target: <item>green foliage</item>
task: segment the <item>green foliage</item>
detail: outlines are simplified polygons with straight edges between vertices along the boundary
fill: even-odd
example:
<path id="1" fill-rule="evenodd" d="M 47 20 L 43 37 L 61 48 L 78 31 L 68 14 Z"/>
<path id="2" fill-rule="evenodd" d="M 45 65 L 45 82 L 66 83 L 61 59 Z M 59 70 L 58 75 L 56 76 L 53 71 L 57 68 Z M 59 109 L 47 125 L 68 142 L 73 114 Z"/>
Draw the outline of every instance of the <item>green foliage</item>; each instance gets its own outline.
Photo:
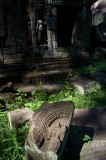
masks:
<path id="1" fill-rule="evenodd" d="M 5 99 L 6 105 L 10 111 L 11 110 L 17 109 L 23 107 L 26 102 L 28 101 L 27 96 L 27 94 L 21 91 L 23 90 L 19 89 L 18 89 L 14 97 L 8 96 L 6 100 Z"/>
<path id="2" fill-rule="evenodd" d="M 89 92 L 87 92 L 84 94 L 79 93 L 74 87 L 72 84 L 70 84 L 67 82 L 64 88 L 59 91 L 55 92 L 55 93 L 47 91 L 40 89 L 37 90 L 31 93 L 31 95 L 29 96 L 25 93 L 22 92 L 22 90 L 18 90 L 15 97 L 8 97 L 6 101 L 6 105 L 10 111 L 11 110 L 12 110 L 23 107 L 28 107 L 34 110 L 38 109 L 41 105 L 41 104 L 45 102 L 45 101 L 51 103 L 59 101 L 65 101 L 72 100 L 75 104 L 76 108 L 84 108 L 95 107 L 99 105 L 100 103 L 104 105 L 106 102 L 106 93 L 105 89 L 100 86 L 99 84 L 95 83 L 93 84 L 92 89 L 89 90 Z"/>
<path id="3" fill-rule="evenodd" d="M 89 129 L 89 133 L 86 128 L 87 127 L 79 126 L 73 126 L 72 124 L 71 129 L 71 134 L 73 135 L 71 135 L 73 139 L 73 144 L 74 142 L 78 149 L 81 145 L 81 147 L 82 149 L 82 145 L 85 143 L 90 143 L 92 140 L 92 136 Z"/>
<path id="4" fill-rule="evenodd" d="M 83 140 L 83 142 L 88 143 L 90 143 L 92 139 L 91 138 L 89 135 L 84 135 Z"/>
<path id="5" fill-rule="evenodd" d="M 43 103 L 47 100 L 48 94 L 48 92 L 44 90 L 40 89 L 42 90 L 39 89 L 31 93 L 31 98 L 30 96 L 29 100 L 23 105 L 26 106 L 32 109 L 33 110 L 34 110 L 38 109 L 41 105 Z"/>
<path id="6" fill-rule="evenodd" d="M 22 92 L 22 90 L 18 89 L 14 97 L 8 97 L 5 101 L 6 107 L 10 110 L 14 110 L 18 108 L 24 107 L 28 107 L 34 110 L 38 109 L 42 103 L 47 102 L 51 103 L 59 101 L 64 101 L 71 100 L 75 103 L 75 107 L 78 108 L 86 108 L 97 107 L 97 106 L 106 104 L 106 90 L 96 83 L 93 84 L 92 90 L 84 94 L 82 94 L 77 91 L 76 90 L 73 85 L 72 85 L 67 82 L 64 88 L 59 91 L 55 92 L 51 92 L 47 91 L 41 89 L 42 84 L 39 85 L 39 89 L 33 92 L 29 95 L 26 93 Z M 0 103 L 0 153 L 0 159 L 3 160 L 22 160 L 25 158 L 24 155 L 24 144 L 28 131 L 28 126 L 26 125 L 19 129 L 18 132 L 18 136 L 16 130 L 13 132 L 10 130 L 8 122 L 7 113 L 2 111 L 3 106 L 5 105 L 2 103 Z M 68 79 L 67 77 L 67 81 L 71 77 L 76 74 L 78 75 L 89 75 L 90 72 L 95 71 L 106 71 L 106 65 L 105 61 L 101 61 L 99 62 L 95 62 L 86 67 L 80 68 L 76 71 L 76 73 L 74 71 L 70 73 Z M 79 139 L 77 140 L 77 144 L 82 143 L 82 142 L 87 143 L 91 141 L 91 137 L 87 135 L 79 135 Z"/>
<path id="7" fill-rule="evenodd" d="M 15 101 L 17 106 L 21 107 L 21 106 L 25 104 L 23 103 L 25 103 L 27 98 L 27 94 L 21 91 L 23 90 L 19 89 L 18 89 L 16 94 L 15 97 Z"/>
<path id="8" fill-rule="evenodd" d="M 56 93 L 52 94 L 48 97 L 48 102 L 53 103 L 53 102 L 62 101 L 72 100 L 75 104 L 76 108 L 86 108 L 97 107 L 101 102 L 101 105 L 105 103 L 106 103 L 106 93 L 105 89 L 101 88 L 100 85 L 99 85 L 96 83 L 94 83 L 93 87 L 92 85 L 92 90 L 89 90 L 91 91 L 84 94 L 82 94 L 77 91 L 76 90 L 73 86 L 74 85 L 71 85 L 67 83 L 64 89 L 63 89 Z"/>
<path id="9" fill-rule="evenodd" d="M 42 103 L 47 102 L 51 103 L 59 101 L 64 101 L 71 100 L 75 103 L 75 107 L 78 108 L 86 108 L 97 107 L 97 106 L 106 104 L 106 90 L 96 83 L 93 84 L 92 89 L 84 94 L 82 94 L 77 91 L 76 90 L 73 85 L 72 85 L 67 82 L 64 88 L 59 91 L 55 92 L 51 92 L 47 91 L 41 89 L 41 83 L 39 89 L 33 92 L 29 95 L 26 93 L 22 92 L 22 90 L 18 89 L 15 96 L 13 97 L 8 97 L 5 101 L 6 105 L 8 108 L 8 110 L 14 110 L 18 108 L 24 107 L 28 107 L 34 110 L 38 109 Z M 10 131 L 8 120 L 6 112 L 3 112 L 2 109 L 4 104 L 0 103 L 0 110 L 1 108 L 0 115 L 0 159 L 3 160 L 21 160 L 25 159 L 24 152 L 24 144 L 28 131 L 28 125 L 24 126 L 18 130 L 18 138 L 17 136 L 17 132 L 15 129 L 14 132 Z M 93 63 L 93 64 L 83 68 L 81 68 L 75 73 L 82 75 L 86 75 L 90 73 L 91 71 L 95 71 L 106 70 L 106 64 L 102 62 L 96 63 L 98 62 Z M 88 136 L 90 135 L 83 135 L 84 134 L 80 135 L 79 136 L 76 143 L 78 145 L 82 143 L 87 143 L 91 142 L 91 137 Z M 72 75 L 69 75 L 69 79 Z"/>
<path id="10" fill-rule="evenodd" d="M 93 62 L 87 66 L 80 67 L 80 68 L 76 70 L 76 73 L 77 75 L 88 76 L 90 72 L 95 71 L 106 71 L 106 60 L 101 60 L 103 61 L 97 61 Z"/>
<path id="11" fill-rule="evenodd" d="M 20 90 L 17 91 L 16 96 L 17 97 L 12 97 L 7 99 L 6 103 L 8 103 L 9 109 L 10 110 L 12 110 L 18 108 L 22 106 L 26 106 L 34 110 L 36 110 L 42 103 L 46 101 L 50 103 L 56 102 L 59 101 L 63 101 L 72 100 L 75 104 L 76 108 L 94 107 L 98 105 L 99 104 L 106 103 L 106 93 L 99 85 L 94 83 L 92 90 L 84 95 L 75 90 L 75 89 L 73 86 L 68 83 L 66 83 L 66 85 L 63 89 L 59 91 L 54 93 L 43 90 L 38 90 L 34 92 L 29 96 L 25 93 L 24 93 Z M 25 126 L 20 129 L 19 128 L 18 139 L 17 137 L 17 133 L 15 130 L 14 132 L 10 131 L 7 117 L 6 112 L 2 112 L 1 110 L 0 115 L 0 158 L 3 160 L 7 159 L 8 160 L 22 160 L 25 158 L 24 155 L 24 143 L 28 132 L 28 128 L 29 127 Z M 83 136 L 85 137 L 79 137 L 79 141 L 78 139 L 77 143 L 82 143 L 82 142 L 86 143 L 91 141 L 91 138 L 87 135 Z"/>
<path id="12" fill-rule="evenodd" d="M 68 83 L 66 83 L 66 85 L 63 89 L 56 93 L 51 94 L 48 98 L 48 102 L 52 103 L 58 101 L 64 101 L 71 100 L 74 95 L 74 89 L 73 85 L 71 85 Z"/>
<path id="13" fill-rule="evenodd" d="M 33 110 L 38 109 L 41 104 L 45 101 L 47 100 L 48 96 L 48 92 L 44 90 L 40 89 L 36 90 L 37 91 L 32 92 L 30 96 L 28 96 L 28 94 L 23 92 L 21 89 L 18 89 L 14 97 L 9 96 L 5 101 L 6 105 L 10 111 L 11 110 L 12 110 L 24 107 L 28 107 L 32 109 Z M 2 107 L 2 103 L 1 105 L 0 107 Z"/>
<path id="14" fill-rule="evenodd" d="M 5 160 L 23 160 L 24 158 L 24 144 L 26 137 L 26 136 L 28 132 L 28 127 L 25 126 L 17 131 L 20 133 L 18 133 L 18 137 L 17 139 L 17 134 L 16 130 L 12 131 L 10 130 L 9 126 L 6 112 L 4 112 L 0 111 L 0 159 Z"/>

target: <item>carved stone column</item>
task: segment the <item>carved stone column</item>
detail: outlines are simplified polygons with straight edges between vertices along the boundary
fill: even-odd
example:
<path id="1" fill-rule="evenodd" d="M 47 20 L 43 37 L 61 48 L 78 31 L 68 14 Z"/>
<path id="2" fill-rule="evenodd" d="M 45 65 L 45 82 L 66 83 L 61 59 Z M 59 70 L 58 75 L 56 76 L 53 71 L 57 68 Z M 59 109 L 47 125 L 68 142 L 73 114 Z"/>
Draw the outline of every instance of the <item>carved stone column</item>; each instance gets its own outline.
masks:
<path id="1" fill-rule="evenodd" d="M 57 33 L 56 18 L 57 14 L 56 9 L 54 6 L 48 5 L 47 6 L 47 36 L 48 46 L 48 50 L 49 54 L 55 54 L 56 53 L 57 43 L 57 36 L 56 31 Z"/>
<path id="2" fill-rule="evenodd" d="M 86 49 L 88 49 L 90 46 L 91 34 L 92 20 L 92 14 L 91 7 L 89 6 L 84 6 L 82 14 L 83 18 L 83 32 L 82 30 L 83 34 L 82 41 L 82 46 Z"/>
<path id="3" fill-rule="evenodd" d="M 74 24 L 72 35 L 71 42 L 73 46 L 75 46 L 80 47 L 82 44 L 82 24 L 81 13 L 79 13 L 81 12 L 77 13 L 76 18 L 76 20 Z"/>
<path id="4" fill-rule="evenodd" d="M 78 12 L 77 16 L 76 17 L 76 21 L 74 25 L 72 36 L 72 39 L 71 40 L 73 45 L 76 46 L 80 47 L 81 48 L 89 48 L 90 46 L 90 41 L 91 31 L 92 19 L 92 15 L 91 11 L 90 6 L 84 6 L 82 10 Z"/>
<path id="5" fill-rule="evenodd" d="M 35 2 L 36 4 L 35 0 L 32 1 L 34 2 L 30 5 L 32 5 L 30 12 L 31 18 L 31 24 L 32 38 L 32 43 L 33 49 L 33 53 L 36 53 L 36 47 L 37 49 L 36 44 L 36 37 L 35 33 L 36 23 L 36 6 Z"/>
<path id="6" fill-rule="evenodd" d="M 3 53 L 3 49 L 5 44 L 5 33 L 6 35 L 5 30 L 5 26 L 4 13 L 4 4 L 3 0 L 0 0 L 0 63 L 3 63 L 4 59 Z"/>
<path id="7" fill-rule="evenodd" d="M 5 37 L 5 30 L 4 17 L 4 5 L 3 0 L 0 0 L 0 39 Z"/>

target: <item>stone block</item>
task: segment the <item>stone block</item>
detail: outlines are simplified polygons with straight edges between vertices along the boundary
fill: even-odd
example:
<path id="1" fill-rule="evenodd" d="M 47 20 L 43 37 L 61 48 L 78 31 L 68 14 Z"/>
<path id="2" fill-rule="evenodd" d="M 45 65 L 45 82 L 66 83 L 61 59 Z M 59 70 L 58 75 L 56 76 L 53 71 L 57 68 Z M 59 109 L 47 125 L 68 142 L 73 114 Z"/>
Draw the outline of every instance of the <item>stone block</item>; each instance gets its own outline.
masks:
<path id="1" fill-rule="evenodd" d="M 28 160 L 32 159 L 33 160 L 60 160 L 64 150 L 67 140 L 70 126 L 73 115 L 74 109 L 74 103 L 71 101 L 61 101 L 63 102 L 58 102 L 50 104 L 48 103 L 43 104 L 34 114 L 31 120 L 31 123 L 29 131 L 25 144 L 26 159 Z"/>
<path id="2" fill-rule="evenodd" d="M 105 85 L 106 83 L 106 73 L 97 71 L 93 72 L 91 72 L 90 75 L 91 78 L 103 85 Z"/>
<path id="3" fill-rule="evenodd" d="M 76 78 L 71 78 L 70 81 L 71 85 L 72 83 L 73 85 L 78 92 L 82 94 L 89 93 L 91 93 L 95 86 L 95 84 L 99 85 L 99 87 L 101 87 L 97 82 L 88 78 L 82 77 L 74 77 Z"/>

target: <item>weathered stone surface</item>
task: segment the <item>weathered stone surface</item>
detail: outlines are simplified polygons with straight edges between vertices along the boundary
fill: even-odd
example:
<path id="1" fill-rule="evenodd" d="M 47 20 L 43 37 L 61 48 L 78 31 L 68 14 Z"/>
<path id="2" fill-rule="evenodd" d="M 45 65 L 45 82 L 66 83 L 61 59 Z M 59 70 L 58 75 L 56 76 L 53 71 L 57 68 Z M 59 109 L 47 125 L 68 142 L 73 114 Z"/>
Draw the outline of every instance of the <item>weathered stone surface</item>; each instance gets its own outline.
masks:
<path id="1" fill-rule="evenodd" d="M 91 8 L 92 8 L 92 24 L 94 28 L 95 32 L 94 30 L 96 36 L 95 39 L 97 42 L 98 40 L 98 45 L 100 45 L 100 43 L 104 44 L 105 47 L 106 37 L 106 0 L 99 0 L 97 1 L 93 4 Z"/>
<path id="2" fill-rule="evenodd" d="M 13 86 L 12 82 L 9 82 L 0 87 L 0 93 L 5 92 L 11 92 L 13 87 Z"/>
<path id="3" fill-rule="evenodd" d="M 70 124 L 71 121 L 73 116 L 74 106 L 73 102 L 69 101 L 65 102 L 64 101 L 62 102 L 57 102 L 52 104 L 48 104 L 48 103 L 42 105 L 34 114 L 31 120 L 31 125 L 29 131 L 29 133 L 26 140 L 25 147 L 26 154 L 27 160 L 30 160 L 30 158 L 33 160 L 48 160 L 46 159 L 54 160 L 61 159 L 62 153 L 68 137 L 68 135 Z M 52 154 L 47 154 L 50 153 Z"/>
<path id="4" fill-rule="evenodd" d="M 106 13 L 106 0 L 98 0 L 91 6 L 93 15 L 99 15 L 97 14 L 102 15 L 105 13 Z"/>
<path id="5" fill-rule="evenodd" d="M 106 59 L 106 48 L 100 47 L 96 47 L 98 48 L 95 48 L 93 55 L 93 59 L 96 60 L 101 60 Z"/>
<path id="6" fill-rule="evenodd" d="M 26 107 L 26 108 L 14 110 L 15 111 L 11 111 L 7 113 L 10 124 L 10 128 L 13 129 L 13 127 L 18 127 L 18 126 L 23 124 L 27 121 L 31 119 L 33 114 L 35 113 L 30 109 Z"/>
<path id="7" fill-rule="evenodd" d="M 31 92 L 36 91 L 37 87 L 35 85 L 31 85 L 23 83 L 18 83 L 14 85 L 14 91 L 18 90 L 19 89 L 20 89 L 24 92 Z"/>
<path id="8" fill-rule="evenodd" d="M 9 54 L 4 54 L 4 64 L 9 64 L 10 62 L 10 64 L 14 63 L 18 63 L 22 62 L 22 55 L 20 54 L 11 54 L 7 55 Z"/>
<path id="9" fill-rule="evenodd" d="M 6 98 L 10 96 L 10 97 L 14 97 L 15 95 L 15 93 L 9 92 L 7 93 L 0 93 L 0 99 L 5 100 L 6 100 Z"/>
<path id="10" fill-rule="evenodd" d="M 92 109 L 75 109 L 70 131 L 67 146 L 64 156 L 63 155 L 62 160 L 100 160 L 105 160 L 106 158 L 106 106 L 103 106 L 105 107 L 101 107 Z M 90 139 L 88 141 L 84 141 L 84 137 L 87 135 Z M 90 140 L 91 138 L 92 142 L 91 144 Z"/>
<path id="11" fill-rule="evenodd" d="M 3 58 L 2 51 L 0 51 L 0 64 L 4 63 L 3 62 Z"/>
<path id="12" fill-rule="evenodd" d="M 33 85 L 21 83 L 20 84 L 16 84 L 14 87 L 14 90 L 16 90 L 20 88 L 23 92 L 32 92 L 37 90 L 40 89 L 51 91 L 59 90 L 63 88 L 64 86 L 64 84 L 54 83 L 49 83 L 45 84 L 47 83 L 40 85 L 42 86 L 38 85 L 39 86 L 35 85 Z"/>
<path id="13" fill-rule="evenodd" d="M 53 4 L 58 5 L 66 5 L 79 6 L 83 6 L 84 4 L 87 5 L 91 5 L 92 4 L 92 0 L 84 0 L 86 1 L 82 0 L 78 0 L 80 1 L 75 0 L 69 1 L 71 0 L 54 0 L 52 1 L 48 1 L 47 0 L 48 4 L 52 4 L 49 2 L 53 2 Z"/>
<path id="14" fill-rule="evenodd" d="M 46 152 L 45 153 L 40 150 L 36 145 L 37 144 L 33 144 L 32 146 L 31 144 L 29 148 L 29 146 L 25 146 L 25 150 L 27 150 L 27 154 L 32 156 L 27 157 L 25 157 L 29 160 L 30 160 L 30 157 L 31 157 L 32 160 L 57 160 L 57 156 L 54 152 L 50 151 Z"/>
<path id="15" fill-rule="evenodd" d="M 66 77 L 67 77 L 70 70 L 71 69 L 58 69 L 56 68 L 52 70 L 46 70 L 45 68 L 45 71 L 39 71 L 33 70 L 35 71 L 28 72 L 24 74 L 23 73 L 22 79 L 23 77 L 23 82 L 26 83 L 31 83 L 29 84 L 34 83 L 39 83 L 40 81 L 45 82 L 53 82 L 53 81 L 55 82 L 64 81 Z"/>
<path id="16" fill-rule="evenodd" d="M 94 86 L 94 83 L 97 83 L 95 81 L 88 78 L 82 77 L 74 77 L 76 78 L 71 78 L 70 81 L 70 83 L 74 84 L 73 85 L 79 93 L 84 94 L 88 92 L 90 93 L 92 90 Z"/>
<path id="17" fill-rule="evenodd" d="M 72 121 L 72 125 L 83 126 L 88 127 L 92 127 L 94 130 L 94 135 L 93 139 L 96 140 L 106 140 L 106 106 L 102 107 L 94 108 L 79 109 L 75 109 L 74 114 L 73 120 Z"/>
<path id="18" fill-rule="evenodd" d="M 98 41 L 105 42 L 106 42 L 106 23 L 100 22 L 102 23 L 98 24 L 98 26 L 96 28 L 96 33 Z"/>
<path id="19" fill-rule="evenodd" d="M 105 141 L 101 140 L 95 140 L 90 143 L 85 143 L 82 148 L 80 155 L 80 160 L 106 160 L 106 139 Z"/>
<path id="20" fill-rule="evenodd" d="M 106 84 L 106 73 L 100 72 L 91 72 L 90 75 L 90 77 L 101 84 Z"/>
<path id="21" fill-rule="evenodd" d="M 97 0 L 92 6 L 92 8 L 101 9 L 102 8 L 106 8 L 106 0 Z"/>

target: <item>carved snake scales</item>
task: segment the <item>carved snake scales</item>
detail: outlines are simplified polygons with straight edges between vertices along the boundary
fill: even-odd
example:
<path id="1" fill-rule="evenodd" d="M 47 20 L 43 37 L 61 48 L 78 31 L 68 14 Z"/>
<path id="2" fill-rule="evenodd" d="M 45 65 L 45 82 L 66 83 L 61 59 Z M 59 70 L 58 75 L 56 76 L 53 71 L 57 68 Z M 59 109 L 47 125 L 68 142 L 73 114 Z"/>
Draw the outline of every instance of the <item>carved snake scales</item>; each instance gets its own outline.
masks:
<path id="1" fill-rule="evenodd" d="M 34 114 L 31 120 L 31 124 L 29 132 L 27 139 L 27 145 L 30 145 L 30 143 L 34 143 L 39 147 L 43 140 L 45 136 L 46 132 L 48 128 L 56 119 L 64 117 L 71 117 L 71 116 L 73 113 L 74 107 L 74 103 L 71 101 L 66 101 L 68 102 L 63 101 L 61 102 L 57 102 L 52 104 L 48 104 L 48 103 L 42 105 Z"/>

